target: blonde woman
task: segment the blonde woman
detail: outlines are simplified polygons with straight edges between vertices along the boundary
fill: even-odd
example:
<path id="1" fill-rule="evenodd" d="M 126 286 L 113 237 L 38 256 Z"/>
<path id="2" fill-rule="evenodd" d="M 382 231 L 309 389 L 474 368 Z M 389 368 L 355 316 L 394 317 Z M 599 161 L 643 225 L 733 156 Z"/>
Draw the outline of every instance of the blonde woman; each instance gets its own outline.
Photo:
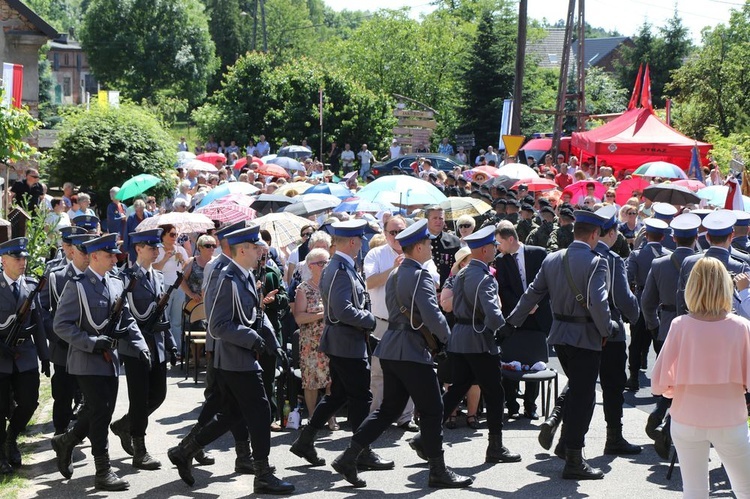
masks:
<path id="1" fill-rule="evenodd" d="M 683 496 L 687 498 L 707 498 L 709 494 L 708 467 L 710 445 L 714 446 L 726 470 L 736 497 L 750 498 L 750 435 L 748 431 L 748 415 L 744 397 L 750 380 L 750 322 L 732 312 L 733 284 L 728 272 L 719 260 L 709 257 L 701 258 L 691 272 L 686 285 L 685 300 L 690 313 L 674 319 L 653 370 L 652 393 L 672 399 L 671 413 L 671 435 L 679 458 L 683 480 Z"/>
<path id="2" fill-rule="evenodd" d="M 476 223 L 473 217 L 469 215 L 462 215 L 457 219 L 456 224 L 456 234 L 461 240 L 461 245 L 465 246 L 463 239 L 474 232 Z"/>

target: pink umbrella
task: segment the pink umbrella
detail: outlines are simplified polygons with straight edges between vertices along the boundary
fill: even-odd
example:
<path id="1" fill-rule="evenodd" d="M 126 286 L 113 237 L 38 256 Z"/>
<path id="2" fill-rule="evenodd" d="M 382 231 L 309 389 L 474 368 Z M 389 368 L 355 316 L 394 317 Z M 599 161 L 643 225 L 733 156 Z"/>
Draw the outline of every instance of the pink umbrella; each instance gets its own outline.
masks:
<path id="1" fill-rule="evenodd" d="M 496 177 L 500 175 L 498 168 L 492 166 L 486 165 L 482 165 L 484 166 L 477 167 L 470 170 L 472 175 L 479 173 L 481 173 L 489 177 Z"/>
<path id="2" fill-rule="evenodd" d="M 603 198 L 608 188 L 601 183 L 593 180 L 582 180 L 567 186 L 563 191 L 563 195 L 567 194 L 571 194 L 571 200 L 573 204 L 578 204 L 580 199 L 588 195 L 588 187 L 591 185 L 595 186 L 593 196 L 600 200 Z"/>
<path id="3" fill-rule="evenodd" d="M 246 198 L 251 202 L 255 199 L 245 195 L 234 194 L 213 202 L 194 211 L 208 217 L 209 219 L 218 221 L 222 223 L 233 223 L 245 220 L 250 220 L 256 218 L 256 211 L 244 204 L 247 202 L 241 198 Z M 227 200 L 230 198 L 240 198 L 236 200 Z"/>
<path id="4" fill-rule="evenodd" d="M 202 161 L 204 161 L 215 165 L 220 164 L 226 163 L 226 157 L 223 153 L 209 152 L 199 154 L 196 158 Z"/>
<path id="5" fill-rule="evenodd" d="M 683 179 L 683 180 L 674 181 L 672 184 L 682 186 L 687 188 L 693 192 L 695 192 L 707 186 L 704 183 L 694 179 L 686 179 L 688 180 Z"/>
<path id="6" fill-rule="evenodd" d="M 531 178 L 527 179 L 523 179 L 516 182 L 510 189 L 517 189 L 522 184 L 527 186 L 529 192 L 544 191 L 552 190 L 558 188 L 557 184 L 553 181 L 549 179 L 539 178 Z"/>
<path id="7" fill-rule="evenodd" d="M 634 177 L 620 182 L 616 189 L 616 203 L 619 205 L 625 205 L 629 199 L 634 196 L 634 193 L 640 193 L 635 196 L 636 197 L 640 198 L 644 189 L 650 185 L 650 182 L 642 177 Z"/>

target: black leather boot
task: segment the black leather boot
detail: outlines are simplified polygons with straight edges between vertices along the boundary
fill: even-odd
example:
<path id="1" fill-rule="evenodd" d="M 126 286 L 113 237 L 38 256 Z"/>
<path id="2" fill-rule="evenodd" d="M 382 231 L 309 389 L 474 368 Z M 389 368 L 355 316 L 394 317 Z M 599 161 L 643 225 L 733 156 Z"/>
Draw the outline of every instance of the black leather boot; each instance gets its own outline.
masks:
<path id="1" fill-rule="evenodd" d="M 630 370 L 630 375 L 626 382 L 625 388 L 629 391 L 637 392 L 640 388 L 639 379 L 639 370 Z"/>
<path id="2" fill-rule="evenodd" d="M 563 439 L 562 438 L 557 442 L 559 443 L 555 446 L 554 453 L 557 457 L 563 460 L 567 459 L 566 458 L 566 446 Z"/>
<path id="3" fill-rule="evenodd" d="M 566 449 L 566 461 L 562 476 L 563 479 L 582 480 L 588 480 L 601 479 L 605 476 L 601 470 L 591 467 L 583 458 L 581 449 Z"/>
<path id="4" fill-rule="evenodd" d="M 521 458 L 520 454 L 511 453 L 507 448 L 503 446 L 502 434 L 489 434 L 489 444 L 487 448 L 485 462 L 489 463 L 510 462 L 520 462 Z"/>
<path id="5" fill-rule="evenodd" d="M 473 478 L 459 475 L 446 467 L 444 460 L 444 456 L 441 450 L 440 456 L 428 459 L 429 467 L 429 473 L 428 486 L 436 488 L 461 488 L 470 486 L 473 482 Z"/>
<path id="6" fill-rule="evenodd" d="M 134 452 L 130 430 L 130 425 L 127 413 L 125 416 L 110 424 L 111 431 L 119 438 L 124 451 L 129 455 L 133 457 Z"/>
<path id="7" fill-rule="evenodd" d="M 607 427 L 607 436 L 604 450 L 604 454 L 611 455 L 631 455 L 640 454 L 642 450 L 641 446 L 631 444 L 622 436 L 622 429 L 621 425 L 616 427 Z"/>
<path id="8" fill-rule="evenodd" d="M 142 437 L 133 437 L 132 440 L 134 452 L 133 461 L 133 467 L 145 470 L 158 470 L 161 466 L 161 462 L 151 456 L 146 449 L 145 442 L 145 437 L 141 436 Z"/>
<path id="9" fill-rule="evenodd" d="M 215 458 L 206 453 L 202 448 L 194 457 L 194 460 L 200 465 L 211 465 L 215 464 Z M 187 436 L 191 436 L 195 437 L 200 431 L 204 426 L 196 423 L 190 431 Z"/>
<path id="10" fill-rule="evenodd" d="M 374 470 L 389 470 L 394 468 L 395 464 L 393 461 L 386 460 L 382 458 L 369 447 L 367 447 L 362 450 L 357 459 L 357 467 L 359 471 Z"/>
<path id="11" fill-rule="evenodd" d="M 20 467 L 22 464 L 22 456 L 17 443 L 18 433 L 8 427 L 4 449 L 7 460 L 10 465 L 14 467 Z"/>
<path id="12" fill-rule="evenodd" d="M 9 475 L 14 472 L 13 468 L 10 463 L 9 463 L 5 453 L 4 448 L 0 448 L 0 475 Z"/>
<path id="13" fill-rule="evenodd" d="M 425 453 L 423 445 L 421 439 L 421 433 L 422 432 L 418 433 L 411 439 L 408 442 L 410 446 L 417 454 L 419 458 L 425 461 L 428 461 L 428 458 Z"/>
<path id="14" fill-rule="evenodd" d="M 649 416 L 645 430 L 647 435 L 653 440 L 656 441 L 660 436 L 657 430 L 659 426 L 661 426 L 668 410 L 671 405 L 671 400 L 664 397 L 658 397 L 655 408 Z"/>
<path id="15" fill-rule="evenodd" d="M 672 445 L 671 432 L 670 433 L 671 423 L 671 418 L 668 417 L 665 423 L 658 428 L 657 429 L 657 437 L 655 440 L 654 447 L 657 454 L 663 459 L 668 461 Z"/>
<path id="16" fill-rule="evenodd" d="M 254 474 L 253 459 L 249 443 L 248 441 L 237 441 L 235 445 L 236 454 L 235 465 L 235 472 L 243 474 Z"/>
<path id="17" fill-rule="evenodd" d="M 111 468 L 110 464 L 109 453 L 104 454 L 99 456 L 95 456 L 95 466 L 96 470 L 95 481 L 95 487 L 98 490 L 113 491 L 119 491 L 126 490 L 129 486 L 129 482 L 120 478 Z"/>
<path id="18" fill-rule="evenodd" d="M 538 440 L 541 446 L 546 450 L 550 449 L 554 440 L 554 436 L 562 420 L 562 406 L 556 404 L 549 417 L 541 424 Z"/>
<path id="19" fill-rule="evenodd" d="M 56 454 L 57 467 L 60 472 L 66 479 L 70 479 L 73 475 L 72 458 L 74 447 L 83 441 L 77 437 L 71 430 L 61 435 L 54 436 L 51 441 L 52 447 Z"/>
<path id="20" fill-rule="evenodd" d="M 192 475 L 192 460 L 202 447 L 196 441 L 194 436 L 189 435 L 176 447 L 169 449 L 168 456 L 171 462 L 177 467 L 179 475 L 184 482 L 191 486 L 195 483 L 194 477 Z"/>
<path id="21" fill-rule="evenodd" d="M 294 493 L 295 487 L 291 483 L 281 480 L 274 475 L 272 469 L 269 465 L 267 458 L 266 460 L 254 460 L 255 475 L 254 482 L 254 493 L 259 494 L 267 494 L 284 495 Z"/>
<path id="22" fill-rule="evenodd" d="M 325 465 L 325 459 L 319 457 L 315 449 L 314 444 L 315 437 L 318 431 L 308 424 L 301 431 L 299 436 L 290 448 L 292 453 L 308 461 L 313 466 L 320 466 Z"/>
<path id="23" fill-rule="evenodd" d="M 351 442 L 345 451 L 332 462 L 332 466 L 338 473 L 342 474 L 347 481 L 355 488 L 361 488 L 366 486 L 366 482 L 362 479 L 358 477 L 358 459 L 363 450 L 362 447 L 354 442 Z"/>

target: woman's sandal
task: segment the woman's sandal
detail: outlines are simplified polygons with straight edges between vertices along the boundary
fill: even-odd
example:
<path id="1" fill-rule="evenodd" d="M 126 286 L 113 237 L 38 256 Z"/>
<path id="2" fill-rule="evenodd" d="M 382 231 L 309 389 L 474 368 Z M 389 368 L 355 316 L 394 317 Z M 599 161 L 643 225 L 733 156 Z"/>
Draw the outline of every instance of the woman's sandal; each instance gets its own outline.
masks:
<path id="1" fill-rule="evenodd" d="M 477 419 L 477 415 L 468 415 L 467 414 L 466 419 L 467 426 L 475 430 L 477 430 L 480 428 L 480 424 Z"/>
<path id="2" fill-rule="evenodd" d="M 447 429 L 456 429 L 457 427 L 457 423 L 456 421 L 457 419 L 455 415 L 450 415 L 445 425 Z"/>

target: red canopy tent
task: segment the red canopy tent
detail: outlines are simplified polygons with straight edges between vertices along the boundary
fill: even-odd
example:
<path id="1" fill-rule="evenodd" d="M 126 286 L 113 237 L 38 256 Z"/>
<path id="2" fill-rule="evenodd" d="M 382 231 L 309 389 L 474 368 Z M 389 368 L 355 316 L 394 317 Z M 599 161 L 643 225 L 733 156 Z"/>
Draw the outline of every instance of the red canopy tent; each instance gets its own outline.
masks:
<path id="1" fill-rule="evenodd" d="M 604 125 L 590 131 L 573 133 L 571 145 L 574 150 L 579 150 L 583 159 L 596 158 L 598 165 L 603 160 L 616 171 L 624 169 L 632 170 L 650 161 L 665 161 L 678 165 L 687 171 L 689 166 L 693 147 L 696 141 L 680 133 L 662 121 L 649 108 L 636 108 L 627 111 L 619 117 Z M 697 141 L 702 164 L 706 164 L 705 157 L 713 145 Z"/>

